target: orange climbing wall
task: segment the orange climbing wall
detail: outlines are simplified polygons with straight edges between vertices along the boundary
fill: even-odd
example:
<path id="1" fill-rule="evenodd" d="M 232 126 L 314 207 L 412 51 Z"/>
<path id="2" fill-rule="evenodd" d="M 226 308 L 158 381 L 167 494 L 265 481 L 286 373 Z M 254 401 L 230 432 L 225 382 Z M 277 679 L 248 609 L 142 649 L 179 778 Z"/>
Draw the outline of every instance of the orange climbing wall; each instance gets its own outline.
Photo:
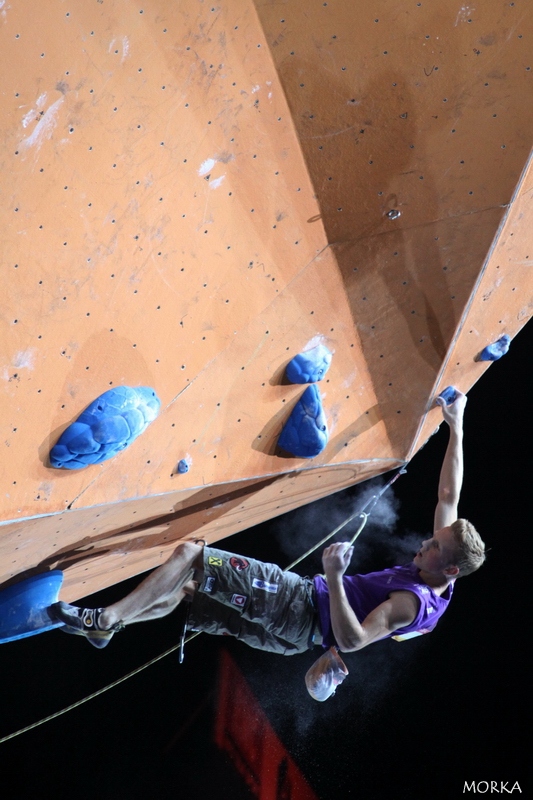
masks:
<path id="1" fill-rule="evenodd" d="M 518 331 L 531 315 L 533 239 L 530 156 L 533 139 L 532 67 L 533 11 L 529 2 L 487 0 L 480 8 L 449 1 L 346 0 L 278 3 L 230 0 L 226 3 L 92 0 L 82 4 L 57 0 L 38 6 L 0 2 L 2 229 L 4 233 L 1 344 L 2 508 L 0 532 L 0 583 L 56 565 L 65 570 L 65 598 L 70 600 L 161 563 L 178 538 L 202 535 L 213 540 L 392 468 L 412 456 L 439 423 L 439 414 L 429 410 L 436 391 L 451 382 L 467 390 L 488 367 L 472 360 L 487 342 Z M 99 393 L 119 384 L 154 386 L 163 403 L 160 416 L 128 450 L 109 462 L 74 472 L 51 469 L 46 456 L 61 433 Z M 320 386 L 331 432 L 329 446 L 313 461 L 283 457 L 276 451 L 276 437 L 303 388 L 283 383 L 284 366 L 293 355 L 318 340 L 335 352 L 331 369 Z M 177 461 L 187 456 L 192 466 L 186 475 L 176 474 Z"/>

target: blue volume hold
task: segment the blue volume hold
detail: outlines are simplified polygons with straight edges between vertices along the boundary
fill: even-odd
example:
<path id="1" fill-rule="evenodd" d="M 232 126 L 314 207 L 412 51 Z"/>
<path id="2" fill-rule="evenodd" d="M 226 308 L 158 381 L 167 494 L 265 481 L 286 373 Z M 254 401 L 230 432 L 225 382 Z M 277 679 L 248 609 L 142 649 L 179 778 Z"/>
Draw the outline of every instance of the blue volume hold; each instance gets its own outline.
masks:
<path id="1" fill-rule="evenodd" d="M 66 429 L 50 452 L 50 463 L 54 468 L 79 469 L 92 464 L 98 464 L 112 457 L 130 445 L 159 414 L 160 401 L 154 390 L 149 387 L 139 387 L 133 388 L 122 386 L 106 391 L 88 406 L 77 419 Z"/>
<path id="2" fill-rule="evenodd" d="M 28 637 L 61 626 L 62 623 L 52 620 L 47 610 L 50 605 L 57 601 L 64 574 L 58 570 L 38 574 L 10 586 L 0 592 L 0 643 L 8 642 Z"/>
<path id="3" fill-rule="evenodd" d="M 322 405 L 320 393 L 316 385 L 312 384 L 305 391 L 293 410 L 282 431 L 278 440 L 279 447 L 295 456 L 305 458 L 314 458 L 324 449 L 328 441 L 328 434 L 326 420 Z"/>
<path id="4" fill-rule="evenodd" d="M 495 361 L 499 359 L 508 352 L 511 340 L 511 338 L 505 333 L 500 339 L 484 348 L 475 360 L 478 361 Z"/>
<path id="5" fill-rule="evenodd" d="M 454 386 L 448 386 L 437 396 L 441 398 L 445 401 L 448 406 L 454 403 L 457 397 L 457 391 Z"/>
<path id="6" fill-rule="evenodd" d="M 323 345 L 318 345 L 312 349 L 298 354 L 289 362 L 286 368 L 286 376 L 291 382 L 296 384 L 313 383 L 321 380 L 328 370 L 332 360 L 332 353 Z"/>

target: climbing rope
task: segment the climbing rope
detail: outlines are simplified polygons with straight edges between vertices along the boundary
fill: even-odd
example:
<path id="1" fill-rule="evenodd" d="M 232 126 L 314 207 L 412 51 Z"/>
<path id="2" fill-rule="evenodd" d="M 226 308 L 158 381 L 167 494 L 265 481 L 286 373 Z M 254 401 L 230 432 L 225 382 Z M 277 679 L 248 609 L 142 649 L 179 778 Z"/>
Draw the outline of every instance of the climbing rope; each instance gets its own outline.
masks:
<path id="1" fill-rule="evenodd" d="M 102 694 L 112 688 L 127 680 L 168 655 L 178 649 L 179 645 L 175 645 L 150 661 L 132 671 L 108 685 L 76 702 L 40 720 L 6 736 L 0 738 L 0 744 L 56 718 Z"/>
<path id="2" fill-rule="evenodd" d="M 76 702 L 40 720 L 1 738 L 0 744 L 14 738 L 62 715 L 80 706 L 124 682 L 179 649 L 183 650 L 183 645 L 197 637 L 202 631 L 196 631 L 182 641 L 122 677 Z M 362 521 L 349 543 L 351 547 L 364 528 L 368 518 L 381 497 L 396 480 L 399 476 L 407 471 L 405 464 L 398 471 L 377 494 L 373 495 L 367 502 L 361 511 L 355 512 L 326 536 L 297 559 L 286 567 L 283 571 L 288 571 L 301 562 L 339 532 L 343 528 L 359 516 Z"/>
<path id="3" fill-rule="evenodd" d="M 398 471 L 381 489 L 377 494 L 371 496 L 361 511 L 354 512 L 349 517 L 326 536 L 313 546 L 297 559 L 287 566 L 283 571 L 288 571 L 298 564 L 324 544 L 352 521 L 358 517 L 362 520 L 358 529 L 350 541 L 349 546 L 353 545 L 355 541 L 362 531 L 372 511 L 383 494 L 389 489 L 399 476 L 407 471 L 405 464 Z"/>

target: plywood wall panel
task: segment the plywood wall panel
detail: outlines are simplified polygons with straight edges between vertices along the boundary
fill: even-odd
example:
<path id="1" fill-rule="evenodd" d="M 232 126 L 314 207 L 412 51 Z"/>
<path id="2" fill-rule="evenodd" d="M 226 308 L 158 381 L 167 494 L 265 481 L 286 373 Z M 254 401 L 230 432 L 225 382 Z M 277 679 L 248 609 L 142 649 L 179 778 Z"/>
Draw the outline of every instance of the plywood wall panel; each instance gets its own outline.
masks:
<path id="1" fill-rule="evenodd" d="M 48 489 L 47 452 L 60 433 L 96 395 L 114 385 L 156 385 L 164 405 L 172 401 L 211 360 L 232 341 L 234 333 L 259 314 L 324 243 L 320 241 L 320 223 L 303 232 L 304 220 L 317 212 L 286 106 L 253 10 L 242 3 L 214 16 L 209 9 L 176 9 L 162 3 L 166 24 L 153 7 L 142 16 L 136 6 L 120 4 L 65 18 L 58 3 L 48 23 L 62 31 L 62 39 L 34 25 L 27 17 L 6 17 L 4 58 L 17 64 L 23 52 L 34 73 L 8 71 L 16 100 L 8 103 L 6 158 L 13 175 L 13 197 L 4 221 L 17 245 L 3 264 L 9 275 L 5 336 L 11 341 L 4 368 L 9 391 L 9 412 L 3 417 L 9 442 L 14 434 L 26 441 L 10 451 L 11 486 L 7 517 L 61 510 L 85 489 L 86 474 L 54 475 L 55 492 Z M 32 486 L 23 488 L 20 479 L 31 459 Z M 40 38 L 46 56 L 38 59 L 34 38 Z M 270 114 L 263 114 L 257 103 L 267 103 Z M 299 199 L 296 215 L 292 209 L 293 196 Z M 28 392 L 22 404 L 20 385 Z"/>
<path id="2" fill-rule="evenodd" d="M 246 328 L 237 332 L 228 346 L 167 408 L 151 426 L 135 449 L 130 448 L 120 460 L 92 469 L 96 477 L 74 504 L 78 507 L 130 496 L 146 496 L 170 489 L 171 474 L 179 458 L 189 458 L 191 466 L 188 473 L 178 477 L 184 487 L 217 483 L 230 473 L 234 480 L 301 468 L 306 459 L 280 458 L 276 445 L 282 427 L 305 387 L 285 384 L 282 379 L 287 361 L 314 340 L 324 342 L 335 354 L 334 362 L 321 388 L 324 402 L 328 406 L 332 444 L 313 463 L 359 460 L 365 457 L 370 447 L 375 458 L 389 458 L 389 446 L 383 435 L 383 421 L 374 417 L 373 424 L 363 431 L 357 441 L 352 437 L 339 448 L 334 436 L 375 405 L 375 397 L 367 366 L 360 354 L 359 340 L 348 305 L 335 259 L 328 250 L 318 257 Z M 345 388 L 344 403 L 339 403 L 336 387 L 333 398 L 329 389 L 341 385 Z M 134 484 L 129 477 L 136 469 L 138 474 Z M 366 437 L 373 437 L 371 446 Z"/>
<path id="3" fill-rule="evenodd" d="M 497 207 L 476 214 L 477 225 L 471 216 L 449 218 L 433 223 L 365 238 L 357 242 L 336 245 L 332 248 L 337 257 L 353 318 L 360 336 L 361 348 L 376 394 L 376 403 L 385 426 L 392 451 L 406 459 L 405 443 L 414 436 L 420 419 L 430 407 L 435 397 L 435 376 L 439 373 L 477 279 L 479 266 L 491 246 L 493 230 L 497 228 L 504 212 Z"/>
<path id="4" fill-rule="evenodd" d="M 311 3 L 303 11 L 298 3 L 275 4 L 255 0 L 289 102 L 330 242 L 344 241 L 392 229 L 386 212 L 400 209 L 402 216 L 393 226 L 407 228 L 444 217 L 467 213 L 508 203 L 531 145 L 533 129 L 533 106 L 525 98 L 533 98 L 531 48 L 533 21 L 527 0 L 512 3 L 489 2 L 467 7 L 448 0 L 432 3 L 380 0 L 374 3 Z"/>
<path id="5" fill-rule="evenodd" d="M 455 385 L 465 391 L 482 377 L 491 362 L 477 361 L 477 357 L 486 345 L 496 341 L 504 334 L 513 338 L 533 315 L 533 272 L 531 267 L 533 256 L 533 158 L 530 156 L 507 213 L 462 315 L 435 384 L 435 392 L 448 385 Z M 419 435 L 414 439 L 412 453 L 416 452 L 440 422 L 437 411 L 432 411 L 422 422 Z"/>
<path id="6" fill-rule="evenodd" d="M 533 14 L 525 0 L 460 8 L 450 0 L 313 3 L 233 0 L 225 5 L 159 0 L 146 6 L 114 0 L 73 5 L 54 0 L 45 6 L 5 5 L 0 10 L 0 68 L 5 75 L 0 143 L 3 298 L 0 319 L 1 571 L 5 581 L 28 570 L 64 566 L 70 599 L 159 564 L 180 537 L 202 533 L 214 540 L 397 465 L 414 454 L 439 422 L 430 405 L 440 384 L 453 383 L 466 390 L 487 368 L 472 361 L 472 349 L 505 331 L 513 336 L 531 315 L 529 173 L 512 201 L 533 141 L 530 57 Z M 151 385 L 163 401 L 160 416 L 126 452 L 106 463 L 75 472 L 52 470 L 46 458 L 60 434 L 99 393 L 117 385 Z M 304 388 L 285 383 L 284 369 L 291 356 L 320 340 L 334 353 L 332 367 L 320 385 L 331 435 L 327 448 L 312 461 L 287 457 L 275 448 L 280 430 Z M 187 457 L 190 471 L 178 476 L 175 465 Z"/>
<path id="7" fill-rule="evenodd" d="M 54 568 L 62 569 L 65 573 L 64 590 L 70 599 L 93 592 L 162 563 L 181 539 L 201 536 L 212 542 L 283 513 L 305 503 L 399 466 L 396 461 L 375 459 L 346 465 L 296 471 L 291 474 L 206 487 L 195 491 L 177 491 L 158 497 L 82 509 L 4 525 L 0 542 L 1 584 L 6 585 L 28 574 Z"/>
<path id="8" fill-rule="evenodd" d="M 404 227 L 508 203 L 531 144 L 533 121 L 531 100 L 531 10 L 525 0 L 512 3 L 488 2 L 475 8 L 444 0 L 437 4 L 380 1 L 370 4 L 348 2 L 307 4 L 304 11 L 296 2 L 281 6 L 258 1 L 257 6 L 292 111 L 330 242 L 345 241 L 392 228 L 386 212 L 398 209 L 403 216 L 393 226 Z"/>

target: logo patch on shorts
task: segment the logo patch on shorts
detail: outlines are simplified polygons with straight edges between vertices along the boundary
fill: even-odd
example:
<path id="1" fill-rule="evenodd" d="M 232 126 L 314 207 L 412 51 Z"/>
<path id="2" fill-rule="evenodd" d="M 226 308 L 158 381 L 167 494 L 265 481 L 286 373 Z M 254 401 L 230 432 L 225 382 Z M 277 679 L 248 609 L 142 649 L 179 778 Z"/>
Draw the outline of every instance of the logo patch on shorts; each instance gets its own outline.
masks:
<path id="1" fill-rule="evenodd" d="M 236 556 L 230 558 L 230 565 L 237 571 L 243 571 L 248 568 L 249 562 L 245 559 L 241 557 L 234 557 Z"/>
<path id="2" fill-rule="evenodd" d="M 253 587 L 261 589 L 271 593 L 277 593 L 278 589 L 278 584 L 270 583 L 258 578 L 253 578 L 252 583 Z"/>
<path id="3" fill-rule="evenodd" d="M 212 566 L 216 566 L 218 567 L 222 566 L 222 558 L 218 557 L 210 556 L 208 558 L 208 564 Z"/>
<path id="4" fill-rule="evenodd" d="M 216 578 L 212 576 L 208 576 L 210 577 L 206 577 L 204 585 L 203 591 L 207 593 L 212 593 L 214 590 L 215 585 L 216 581 Z"/>
<path id="5" fill-rule="evenodd" d="M 247 597 L 243 595 L 237 594 L 233 594 L 231 598 L 231 603 L 237 606 L 242 607 L 244 606 L 247 600 Z"/>

